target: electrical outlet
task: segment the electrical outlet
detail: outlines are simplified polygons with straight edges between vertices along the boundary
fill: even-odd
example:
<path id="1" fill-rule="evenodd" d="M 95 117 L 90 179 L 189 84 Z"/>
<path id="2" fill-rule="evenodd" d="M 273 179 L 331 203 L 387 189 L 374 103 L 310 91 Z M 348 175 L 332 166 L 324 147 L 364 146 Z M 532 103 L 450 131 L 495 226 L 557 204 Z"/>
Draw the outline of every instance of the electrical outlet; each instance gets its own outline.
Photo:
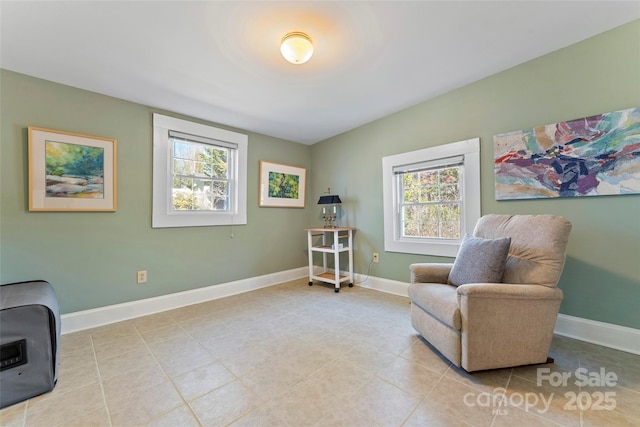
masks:
<path id="1" fill-rule="evenodd" d="M 379 261 L 379 254 L 377 253 L 373 253 L 373 262 L 378 263 Z"/>
<path id="2" fill-rule="evenodd" d="M 147 271 L 138 271 L 137 274 L 137 283 L 140 284 L 147 283 Z"/>

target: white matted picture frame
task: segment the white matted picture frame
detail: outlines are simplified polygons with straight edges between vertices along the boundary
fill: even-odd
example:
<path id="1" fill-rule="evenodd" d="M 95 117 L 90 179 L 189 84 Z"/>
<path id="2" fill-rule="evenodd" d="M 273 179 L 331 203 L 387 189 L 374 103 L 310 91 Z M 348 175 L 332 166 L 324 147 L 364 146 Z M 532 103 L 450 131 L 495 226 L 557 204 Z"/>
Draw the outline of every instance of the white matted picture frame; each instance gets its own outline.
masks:
<path id="1" fill-rule="evenodd" d="M 268 207 L 305 208 L 306 173 L 306 168 L 276 163 L 260 160 L 259 207 Z"/>
<path id="2" fill-rule="evenodd" d="M 116 151 L 117 141 L 114 139 L 30 126 L 28 130 L 29 162 L 29 211 L 116 211 Z"/>

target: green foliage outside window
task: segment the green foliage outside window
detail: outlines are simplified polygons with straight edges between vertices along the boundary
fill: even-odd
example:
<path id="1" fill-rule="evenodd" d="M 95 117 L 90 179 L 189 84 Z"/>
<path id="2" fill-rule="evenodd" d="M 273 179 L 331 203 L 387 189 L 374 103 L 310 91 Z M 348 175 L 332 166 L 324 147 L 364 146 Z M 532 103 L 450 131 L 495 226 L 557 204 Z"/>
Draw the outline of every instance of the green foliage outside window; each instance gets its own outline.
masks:
<path id="1" fill-rule="evenodd" d="M 228 210 L 229 184 L 228 178 L 229 153 L 228 149 L 190 141 L 174 140 L 173 149 L 173 181 L 172 206 L 174 210 Z"/>
<path id="2" fill-rule="evenodd" d="M 460 239 L 461 198 L 460 183 L 460 168 L 456 166 L 446 168 L 406 173 L 401 176 L 402 184 L 402 191 L 403 235 L 409 237 L 442 238 L 453 239 Z"/>

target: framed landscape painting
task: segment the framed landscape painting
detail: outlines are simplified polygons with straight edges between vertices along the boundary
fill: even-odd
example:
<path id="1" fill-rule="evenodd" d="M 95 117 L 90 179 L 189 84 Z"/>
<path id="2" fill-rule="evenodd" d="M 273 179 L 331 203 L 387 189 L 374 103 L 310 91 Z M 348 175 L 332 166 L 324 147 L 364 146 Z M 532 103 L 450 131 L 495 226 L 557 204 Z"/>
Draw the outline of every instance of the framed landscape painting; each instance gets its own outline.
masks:
<path id="1" fill-rule="evenodd" d="M 640 193 L 640 108 L 631 108 L 564 122 L 556 123 L 494 136 L 495 200 L 594 196 L 636 194 Z"/>
<path id="2" fill-rule="evenodd" d="M 305 202 L 306 169 L 299 167 L 268 162 L 266 161 L 260 161 L 260 174 L 259 207 L 272 207 L 305 208 Z"/>
<path id="3" fill-rule="evenodd" d="M 112 139 L 36 127 L 28 127 L 29 158 L 29 211 L 116 211 L 116 140 Z"/>

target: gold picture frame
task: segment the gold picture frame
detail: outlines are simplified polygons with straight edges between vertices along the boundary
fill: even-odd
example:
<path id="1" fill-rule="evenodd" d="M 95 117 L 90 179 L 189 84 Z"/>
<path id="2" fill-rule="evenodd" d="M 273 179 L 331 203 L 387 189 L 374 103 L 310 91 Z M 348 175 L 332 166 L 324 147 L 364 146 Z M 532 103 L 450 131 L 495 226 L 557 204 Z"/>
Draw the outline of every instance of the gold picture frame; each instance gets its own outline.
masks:
<path id="1" fill-rule="evenodd" d="M 272 207 L 301 208 L 305 208 L 306 168 L 282 164 L 265 161 L 260 161 L 259 207 Z"/>
<path id="2" fill-rule="evenodd" d="M 116 154 L 117 140 L 113 139 L 31 126 L 28 129 L 29 172 L 29 211 L 116 211 Z"/>

